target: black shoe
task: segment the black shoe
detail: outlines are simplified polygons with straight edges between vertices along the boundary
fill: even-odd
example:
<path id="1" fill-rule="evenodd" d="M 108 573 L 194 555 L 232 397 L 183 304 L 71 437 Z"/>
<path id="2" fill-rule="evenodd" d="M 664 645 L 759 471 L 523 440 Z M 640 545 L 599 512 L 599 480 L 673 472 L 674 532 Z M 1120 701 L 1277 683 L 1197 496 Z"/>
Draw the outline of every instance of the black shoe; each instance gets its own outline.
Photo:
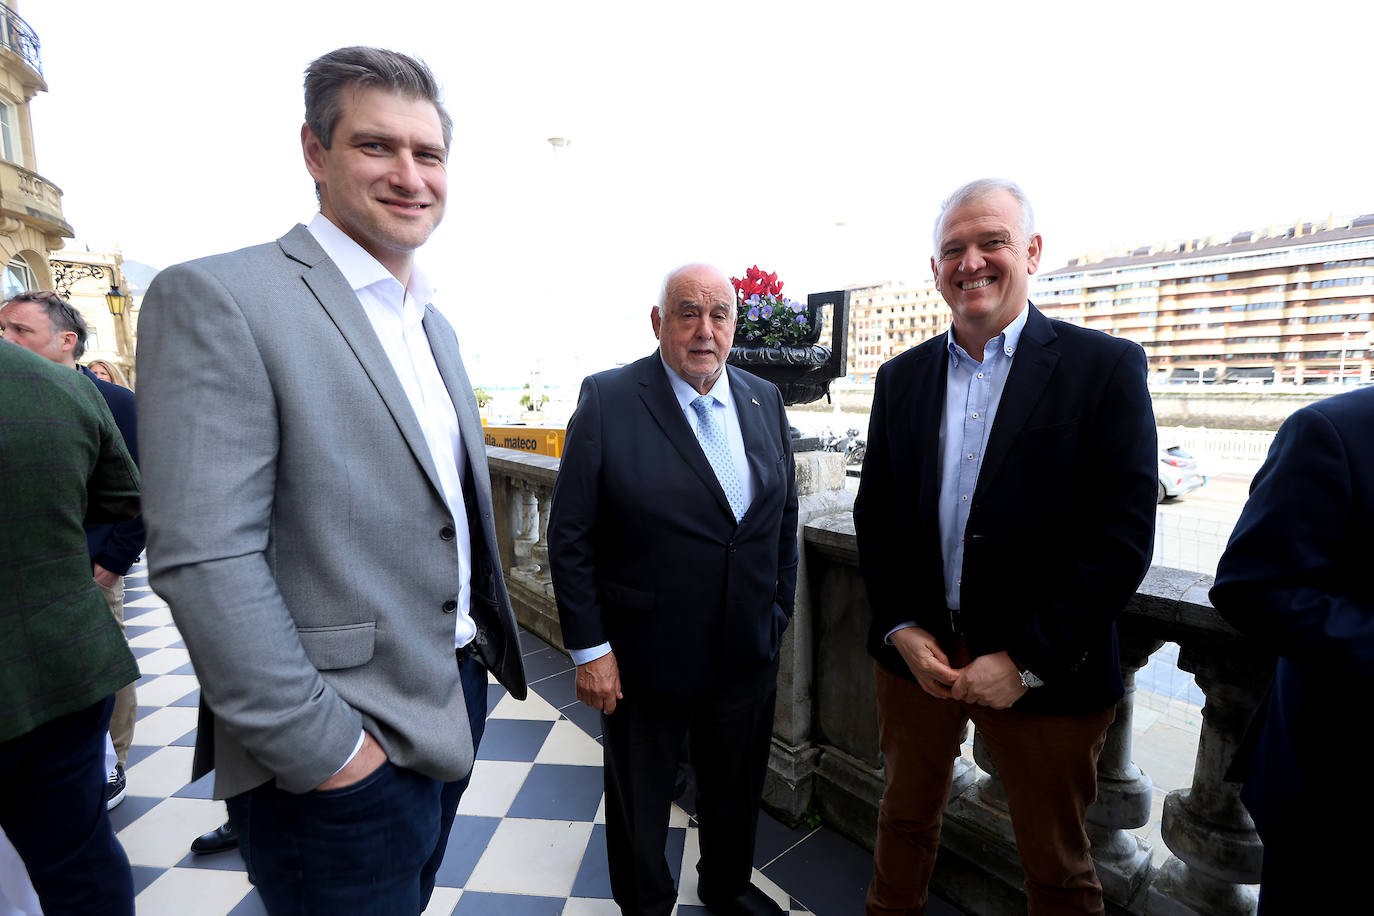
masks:
<path id="1" fill-rule="evenodd" d="M 200 854 L 207 854 L 220 852 L 236 848 L 238 844 L 237 838 L 230 824 L 227 822 L 216 829 L 204 834 L 192 841 L 190 848 L 193 853 Z"/>
<path id="2" fill-rule="evenodd" d="M 106 786 L 106 804 L 107 810 L 111 810 L 120 804 L 126 797 L 127 782 L 124 768 L 122 764 L 116 764 L 116 768 L 108 774 Z"/>
<path id="3" fill-rule="evenodd" d="M 719 897 L 699 888 L 698 895 L 704 905 L 715 916 L 786 916 L 787 911 L 781 907 L 761 889 L 751 883 L 744 892 L 734 897 Z"/>

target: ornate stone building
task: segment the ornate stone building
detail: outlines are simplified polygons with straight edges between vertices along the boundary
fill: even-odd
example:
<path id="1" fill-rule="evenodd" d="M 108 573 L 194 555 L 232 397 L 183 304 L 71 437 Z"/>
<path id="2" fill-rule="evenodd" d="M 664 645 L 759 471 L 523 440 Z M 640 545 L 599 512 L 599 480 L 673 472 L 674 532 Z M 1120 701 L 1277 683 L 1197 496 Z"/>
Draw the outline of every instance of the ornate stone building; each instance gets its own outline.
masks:
<path id="1" fill-rule="evenodd" d="M 43 74 L 38 35 L 16 12 L 16 0 L 0 2 L 0 263 L 4 263 L 3 292 L 6 296 L 16 290 L 52 287 L 53 280 L 48 262 L 49 253 L 62 248 L 64 238 L 71 238 L 74 232 L 62 215 L 61 190 L 38 173 L 29 104 L 37 93 L 48 89 Z"/>

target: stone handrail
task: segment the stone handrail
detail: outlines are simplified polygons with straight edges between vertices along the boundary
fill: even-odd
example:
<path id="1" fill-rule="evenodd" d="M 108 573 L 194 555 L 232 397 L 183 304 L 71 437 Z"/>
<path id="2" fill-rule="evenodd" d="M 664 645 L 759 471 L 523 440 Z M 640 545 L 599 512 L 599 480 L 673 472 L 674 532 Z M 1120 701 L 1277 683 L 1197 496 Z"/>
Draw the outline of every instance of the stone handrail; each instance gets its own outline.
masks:
<path id="1" fill-rule="evenodd" d="M 1235 785 L 1222 778 L 1272 670 L 1273 659 L 1226 624 L 1206 601 L 1211 577 L 1154 566 L 1119 622 L 1121 660 L 1127 688 L 1099 761 L 1099 797 L 1089 814 L 1089 831 L 1109 913 L 1227 916 L 1255 913 L 1261 846 Z M 859 570 L 849 495 L 843 491 L 843 458 L 834 452 L 796 455 L 801 512 L 802 559 L 794 621 L 785 637 L 765 803 L 780 817 L 797 822 L 808 812 L 818 812 L 829 826 L 871 849 L 883 785 L 871 659 L 864 648 L 869 612 Z M 971 914 L 1024 913 L 1020 869 L 1000 781 L 978 734 L 974 734 L 974 762 L 958 758 L 934 882 L 937 892 Z M 1166 641 L 1179 645 L 1179 667 L 1193 674 L 1206 699 L 1191 785 L 1165 796 L 1161 831 L 1170 856 L 1161 867 L 1153 867 L 1150 843 L 1134 832 L 1150 823 L 1153 785 L 1131 756 L 1135 674 Z M 507 582 L 520 622 L 556 646 L 562 646 L 548 573 L 547 516 L 558 460 L 489 446 L 492 486 Z"/>

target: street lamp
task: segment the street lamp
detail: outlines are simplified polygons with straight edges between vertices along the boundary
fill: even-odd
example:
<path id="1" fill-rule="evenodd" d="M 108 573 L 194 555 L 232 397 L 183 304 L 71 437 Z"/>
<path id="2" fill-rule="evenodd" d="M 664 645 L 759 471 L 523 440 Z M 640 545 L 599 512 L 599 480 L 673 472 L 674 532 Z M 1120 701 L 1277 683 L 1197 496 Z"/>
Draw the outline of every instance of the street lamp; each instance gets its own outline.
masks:
<path id="1" fill-rule="evenodd" d="M 128 294 L 123 292 L 112 282 L 110 290 L 105 293 L 105 298 L 111 315 L 117 317 L 126 314 L 130 298 Z"/>

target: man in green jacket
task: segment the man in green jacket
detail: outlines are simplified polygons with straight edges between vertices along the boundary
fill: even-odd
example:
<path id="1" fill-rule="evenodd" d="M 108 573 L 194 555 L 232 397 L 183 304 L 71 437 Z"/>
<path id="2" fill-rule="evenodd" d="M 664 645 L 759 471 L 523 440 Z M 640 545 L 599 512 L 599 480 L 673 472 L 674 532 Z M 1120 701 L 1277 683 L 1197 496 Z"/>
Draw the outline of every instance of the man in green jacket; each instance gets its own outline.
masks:
<path id="1" fill-rule="evenodd" d="M 139 477 L 107 405 L 91 381 L 20 347 L 0 341 L 0 824 L 23 860 L 45 913 L 134 914 L 132 878 L 127 858 L 115 838 L 105 808 L 104 740 L 116 690 L 138 678 L 139 670 L 92 576 L 83 523 L 129 519 L 139 512 Z"/>

